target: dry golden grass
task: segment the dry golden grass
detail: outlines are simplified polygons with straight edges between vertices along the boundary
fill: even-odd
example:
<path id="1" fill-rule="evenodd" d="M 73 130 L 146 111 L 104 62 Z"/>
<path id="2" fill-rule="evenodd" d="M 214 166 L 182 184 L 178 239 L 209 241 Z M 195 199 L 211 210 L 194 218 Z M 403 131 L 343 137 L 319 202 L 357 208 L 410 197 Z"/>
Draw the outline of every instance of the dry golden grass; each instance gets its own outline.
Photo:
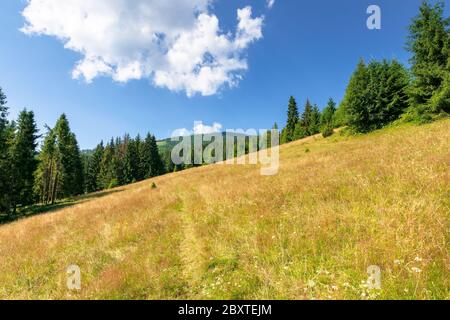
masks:
<path id="1" fill-rule="evenodd" d="M 261 176 L 257 166 L 236 166 L 214 165 L 172 174 L 126 187 L 111 195 L 79 204 L 54 213 L 37 216 L 0 227 L 0 299 L 227 299 L 231 298 L 242 299 L 449 299 L 449 210 L 450 119 L 429 125 L 392 128 L 359 137 L 314 138 L 282 146 L 280 173 L 272 177 Z M 72 264 L 80 265 L 82 273 L 82 291 L 72 292 L 66 288 L 66 268 Z M 370 290 L 364 284 L 368 276 L 366 270 L 372 264 L 382 268 L 382 290 Z M 153 181 L 158 185 L 157 189 L 150 188 Z"/>

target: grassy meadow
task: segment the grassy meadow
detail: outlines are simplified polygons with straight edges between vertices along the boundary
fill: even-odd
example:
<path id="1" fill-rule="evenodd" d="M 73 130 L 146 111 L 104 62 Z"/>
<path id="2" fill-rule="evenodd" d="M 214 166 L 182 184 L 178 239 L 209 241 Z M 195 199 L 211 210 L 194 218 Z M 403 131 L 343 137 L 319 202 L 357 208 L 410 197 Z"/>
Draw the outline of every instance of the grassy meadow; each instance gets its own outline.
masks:
<path id="1" fill-rule="evenodd" d="M 422 126 L 406 125 L 384 129 L 367 135 L 355 136 L 335 135 L 326 139 L 318 136 L 281 146 L 281 163 L 279 174 L 271 177 L 260 175 L 259 167 L 250 165 L 212 165 L 171 174 L 117 189 L 112 193 L 90 198 L 59 210 L 37 215 L 0 226 L 0 299 L 450 299 L 450 263 L 449 240 L 450 198 L 449 180 L 450 150 L 450 119 Z M 81 291 L 69 291 L 66 285 L 66 268 L 74 263 L 81 268 L 82 286 Z M 366 284 L 370 264 L 381 267 L 382 290 L 369 289 Z"/>

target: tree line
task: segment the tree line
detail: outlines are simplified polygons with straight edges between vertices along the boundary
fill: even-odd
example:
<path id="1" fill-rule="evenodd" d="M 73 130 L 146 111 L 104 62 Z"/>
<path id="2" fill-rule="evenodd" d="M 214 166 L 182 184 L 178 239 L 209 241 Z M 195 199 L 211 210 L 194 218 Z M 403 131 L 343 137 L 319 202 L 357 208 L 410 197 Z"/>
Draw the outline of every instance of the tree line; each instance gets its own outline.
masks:
<path id="1" fill-rule="evenodd" d="M 140 181 L 166 173 L 166 168 L 159 152 L 156 139 L 154 135 L 148 133 L 144 140 L 139 135 L 133 139 L 126 133 L 123 138 L 112 139 L 106 145 L 102 142 L 95 148 L 91 155 L 86 155 L 85 160 L 86 175 L 85 192 L 89 193 L 124 185 Z"/>
<path id="2" fill-rule="evenodd" d="M 44 136 L 39 135 L 33 112 L 25 109 L 19 115 L 17 121 L 7 121 L 8 110 L 6 96 L 0 87 L 0 213 L 16 214 L 17 208 L 37 203 L 46 204 L 53 204 L 59 200 L 72 197 L 86 193 L 98 191 L 115 187 L 157 176 L 166 173 L 166 168 L 158 149 L 156 138 L 149 133 L 144 140 L 138 136 L 133 139 L 127 134 L 122 138 L 111 139 L 105 146 L 102 141 L 92 152 L 86 153 L 81 152 L 75 135 L 71 130 L 66 114 L 61 115 L 53 128 L 46 126 L 46 132 Z M 37 152 L 39 138 L 43 139 L 42 148 Z"/>
<path id="3" fill-rule="evenodd" d="M 450 19 L 444 17 L 444 2 L 439 2 L 432 6 L 428 1 L 424 1 L 420 7 L 418 16 L 414 18 L 410 27 L 410 34 L 407 41 L 407 49 L 412 53 L 410 70 L 395 60 L 371 61 L 367 63 L 361 59 L 349 81 L 343 100 L 338 109 L 332 98 L 321 113 L 316 105 L 312 106 L 308 99 L 303 113 L 299 114 L 297 103 L 292 96 L 289 101 L 287 123 L 281 134 L 281 143 L 293 141 L 321 132 L 326 137 L 332 134 L 335 127 L 348 126 L 353 132 L 364 133 L 381 128 L 397 120 L 412 121 L 422 123 L 431 121 L 436 118 L 447 116 L 450 111 Z"/>

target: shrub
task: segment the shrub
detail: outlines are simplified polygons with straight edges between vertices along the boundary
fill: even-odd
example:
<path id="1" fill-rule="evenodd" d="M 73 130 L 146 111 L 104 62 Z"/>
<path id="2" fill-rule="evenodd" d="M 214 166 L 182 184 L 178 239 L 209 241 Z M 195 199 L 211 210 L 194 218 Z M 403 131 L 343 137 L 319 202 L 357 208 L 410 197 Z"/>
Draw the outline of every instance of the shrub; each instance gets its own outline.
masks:
<path id="1" fill-rule="evenodd" d="M 326 138 L 332 136 L 334 134 L 334 130 L 332 126 L 327 126 L 322 129 L 322 134 L 324 138 Z"/>

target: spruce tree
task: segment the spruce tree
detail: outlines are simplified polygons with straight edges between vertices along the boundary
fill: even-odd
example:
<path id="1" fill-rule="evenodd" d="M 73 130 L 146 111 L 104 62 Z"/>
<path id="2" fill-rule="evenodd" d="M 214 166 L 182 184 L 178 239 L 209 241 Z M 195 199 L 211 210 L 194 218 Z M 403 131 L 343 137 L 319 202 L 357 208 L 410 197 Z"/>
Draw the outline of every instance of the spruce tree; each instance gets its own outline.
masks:
<path id="1" fill-rule="evenodd" d="M 413 80 L 409 92 L 410 94 L 411 112 L 420 118 L 429 114 L 443 112 L 441 111 L 450 112 L 450 18 L 444 18 L 444 4 L 441 0 L 433 6 L 428 1 L 424 1 L 421 6 L 419 15 L 413 21 L 410 27 L 410 34 L 407 45 L 408 50 L 413 54 L 411 59 Z"/>
<path id="2" fill-rule="evenodd" d="M 318 134 L 320 131 L 320 127 L 321 113 L 318 106 L 317 105 L 313 105 L 315 106 L 312 108 L 310 123 L 308 130 L 309 134 L 312 135 Z"/>
<path id="3" fill-rule="evenodd" d="M 3 92 L 2 88 L 0 86 L 0 212 L 7 211 L 8 207 L 7 199 L 6 195 L 8 188 L 6 181 L 7 179 L 7 142 L 6 144 L 7 136 L 8 125 L 7 116 L 8 113 L 7 100 L 6 96 Z"/>
<path id="4" fill-rule="evenodd" d="M 100 189 L 107 189 L 112 188 L 118 186 L 118 181 L 116 175 L 116 171 L 114 166 L 115 150 L 115 144 L 113 139 L 106 145 L 104 150 L 100 168 L 100 171 L 98 181 L 98 185 Z"/>
<path id="5" fill-rule="evenodd" d="M 356 70 L 352 76 L 344 98 L 344 103 L 346 114 L 346 119 L 349 125 L 358 132 L 366 132 L 380 128 L 396 120 L 404 112 L 408 105 L 407 100 L 407 90 L 409 83 L 409 78 L 407 70 L 399 63 L 395 60 L 391 62 L 385 60 L 381 62 L 373 61 L 367 66 L 361 61 L 358 65 Z"/>
<path id="6" fill-rule="evenodd" d="M 334 116 L 336 112 L 336 104 L 332 98 L 330 98 L 325 108 L 322 113 L 321 120 L 321 128 L 333 126 L 334 118 Z"/>
<path id="7" fill-rule="evenodd" d="M 369 101 L 368 96 L 369 77 L 366 65 L 363 60 L 360 60 L 355 71 L 352 75 L 345 93 L 344 102 L 349 125 L 359 131 L 369 131 L 368 120 L 368 110 L 367 106 Z"/>
<path id="8" fill-rule="evenodd" d="M 34 113 L 31 111 L 23 110 L 19 115 L 16 131 L 13 142 L 8 152 L 10 165 L 9 166 L 9 173 L 11 177 L 9 185 L 10 200 L 14 213 L 18 205 L 24 206 L 34 203 L 34 197 L 33 189 L 34 183 L 34 173 L 37 166 L 36 151 L 38 135 L 38 130 L 34 118 Z"/>
<path id="9" fill-rule="evenodd" d="M 311 135 L 311 133 L 309 131 L 309 130 L 311 126 L 313 109 L 309 99 L 307 99 L 304 110 L 301 117 L 301 124 L 307 133 L 307 135 Z"/>
<path id="10" fill-rule="evenodd" d="M 154 135 L 151 135 L 150 142 L 151 163 L 151 176 L 154 177 L 164 174 L 164 165 L 158 148 L 156 139 Z"/>
<path id="11" fill-rule="evenodd" d="M 84 169 L 80 150 L 75 134 L 71 132 L 69 141 L 69 145 L 70 149 L 69 148 L 71 163 L 71 172 L 70 172 L 72 187 L 69 189 L 71 190 L 69 196 L 74 196 L 78 195 L 83 194 L 84 190 Z"/>
<path id="12" fill-rule="evenodd" d="M 288 115 L 285 135 L 285 142 L 289 142 L 294 140 L 294 135 L 295 127 L 299 120 L 299 114 L 297 104 L 295 99 L 292 95 L 289 100 L 288 111 Z"/>
<path id="13" fill-rule="evenodd" d="M 85 181 L 86 187 L 86 192 L 90 193 L 95 192 L 101 190 L 99 183 L 99 178 L 101 167 L 102 158 L 103 158 L 104 149 L 103 140 L 95 149 L 92 155 L 90 156 L 87 167 L 86 182 Z"/>
<path id="14" fill-rule="evenodd" d="M 294 133 L 294 140 L 299 140 L 304 138 L 308 136 L 308 132 L 307 131 L 300 122 L 298 122 L 295 128 Z"/>
<path id="15" fill-rule="evenodd" d="M 148 133 L 141 146 L 140 153 L 139 162 L 140 160 L 140 170 L 142 174 L 144 179 L 149 179 L 152 175 L 152 137 L 150 133 Z M 166 162 L 168 158 L 170 161 L 170 154 L 169 152 L 169 157 L 166 156 Z"/>
<path id="16" fill-rule="evenodd" d="M 132 183 L 137 181 L 139 166 L 139 158 L 137 145 L 136 140 L 132 139 L 128 139 L 126 143 L 125 151 L 124 166 L 124 183 L 127 184 Z"/>
<path id="17" fill-rule="evenodd" d="M 44 139 L 44 142 L 38 157 L 39 164 L 35 176 L 35 194 L 38 196 L 41 203 L 46 204 L 54 202 L 54 189 L 57 176 L 57 162 L 58 160 L 56 144 L 56 136 L 53 129 L 47 127 L 47 133 Z"/>

